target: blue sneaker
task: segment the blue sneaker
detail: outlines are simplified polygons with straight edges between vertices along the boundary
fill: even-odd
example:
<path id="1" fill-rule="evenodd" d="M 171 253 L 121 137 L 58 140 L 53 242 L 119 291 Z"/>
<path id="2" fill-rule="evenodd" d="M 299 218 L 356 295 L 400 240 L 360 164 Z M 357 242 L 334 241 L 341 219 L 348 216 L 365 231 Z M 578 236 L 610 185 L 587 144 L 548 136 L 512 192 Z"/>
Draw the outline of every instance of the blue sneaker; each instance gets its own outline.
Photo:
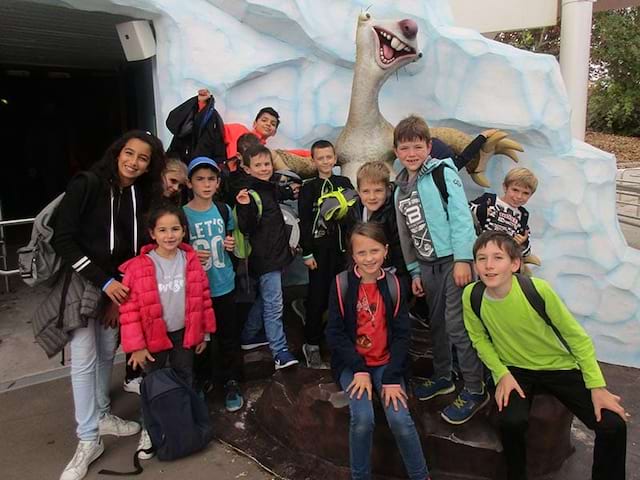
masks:
<path id="1" fill-rule="evenodd" d="M 244 404 L 244 400 L 238 384 L 235 380 L 231 380 L 226 383 L 224 388 L 225 392 L 225 409 L 229 412 L 234 412 L 240 410 Z"/>
<path id="2" fill-rule="evenodd" d="M 419 400 L 428 400 L 437 396 L 451 393 L 455 391 L 455 384 L 449 379 L 443 377 L 435 380 L 429 379 L 422 383 L 415 386 L 414 393 Z"/>
<path id="3" fill-rule="evenodd" d="M 264 332 L 261 332 L 250 339 L 244 340 L 243 338 L 241 345 L 241 349 L 246 351 L 255 349 L 264 346 L 268 345 L 269 343 Z"/>
<path id="4" fill-rule="evenodd" d="M 275 359 L 275 369 L 277 370 L 286 368 L 295 365 L 299 363 L 297 359 L 287 350 L 283 350 L 276 354 Z"/>
<path id="5" fill-rule="evenodd" d="M 485 388 L 482 393 L 474 394 L 463 388 L 453 403 L 449 405 L 442 411 L 441 416 L 444 420 L 451 424 L 457 425 L 465 423 L 469 420 L 490 401 L 490 397 Z"/>

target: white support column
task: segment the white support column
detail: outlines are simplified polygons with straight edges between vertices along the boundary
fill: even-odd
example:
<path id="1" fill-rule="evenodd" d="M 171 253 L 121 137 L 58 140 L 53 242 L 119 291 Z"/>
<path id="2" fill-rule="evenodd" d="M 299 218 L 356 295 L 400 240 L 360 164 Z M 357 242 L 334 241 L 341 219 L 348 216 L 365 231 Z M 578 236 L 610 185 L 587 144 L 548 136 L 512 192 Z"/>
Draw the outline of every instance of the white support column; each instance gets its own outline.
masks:
<path id="1" fill-rule="evenodd" d="M 564 80 L 572 110 L 571 121 L 572 136 L 580 140 L 584 140 L 586 125 L 587 95 L 589 79 L 590 44 L 591 34 L 593 4 L 596 0 L 562 0 L 560 62 L 561 72 Z"/>

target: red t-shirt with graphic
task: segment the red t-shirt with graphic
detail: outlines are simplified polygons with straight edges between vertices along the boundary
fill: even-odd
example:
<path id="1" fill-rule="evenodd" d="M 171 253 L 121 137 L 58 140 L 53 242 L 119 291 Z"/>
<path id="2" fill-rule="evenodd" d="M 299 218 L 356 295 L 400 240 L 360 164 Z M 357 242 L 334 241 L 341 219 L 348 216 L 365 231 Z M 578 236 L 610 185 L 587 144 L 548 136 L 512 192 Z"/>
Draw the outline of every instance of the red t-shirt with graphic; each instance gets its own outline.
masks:
<path id="1" fill-rule="evenodd" d="M 388 363 L 390 358 L 387 342 L 387 330 L 384 300 L 375 283 L 360 283 L 356 308 L 357 317 L 356 338 L 356 350 L 364 359 L 366 365 L 372 367 L 384 365 Z"/>

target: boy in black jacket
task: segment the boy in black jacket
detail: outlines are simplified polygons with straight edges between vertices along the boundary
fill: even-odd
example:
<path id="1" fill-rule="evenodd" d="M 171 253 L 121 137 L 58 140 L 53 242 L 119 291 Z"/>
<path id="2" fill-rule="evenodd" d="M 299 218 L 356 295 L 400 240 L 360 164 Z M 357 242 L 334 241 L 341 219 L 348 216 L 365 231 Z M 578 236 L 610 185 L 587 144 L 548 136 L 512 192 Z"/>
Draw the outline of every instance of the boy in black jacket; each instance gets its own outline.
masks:
<path id="1" fill-rule="evenodd" d="M 273 171 L 273 162 L 270 150 L 262 145 L 258 145 L 249 148 L 243 156 L 244 169 L 249 175 L 247 187 L 241 190 L 236 197 L 238 224 L 241 231 L 248 236 L 251 247 L 251 253 L 249 257 L 249 271 L 258 281 L 258 296 L 250 311 L 243 332 L 243 345 L 254 344 L 253 339 L 258 337 L 263 325 L 275 362 L 276 370 L 292 366 L 299 363 L 289 351 L 283 327 L 282 269 L 293 260 L 283 218 L 278 201 L 278 186 L 270 181 Z M 256 194 L 259 198 L 261 210 L 257 203 Z"/>
<path id="2" fill-rule="evenodd" d="M 385 268 L 393 267 L 404 287 L 409 288 L 410 281 L 402 253 L 396 219 L 395 208 L 392 195 L 394 186 L 390 179 L 390 169 L 384 161 L 372 161 L 364 164 L 359 168 L 356 175 L 358 196 L 357 202 L 349 211 L 347 223 L 349 232 L 356 222 L 375 222 L 381 224 L 389 245 L 389 251 L 384 263 Z"/>
<path id="3" fill-rule="evenodd" d="M 303 252 L 303 260 L 309 271 L 308 295 L 306 302 L 306 317 L 304 321 L 305 343 L 302 350 L 309 368 L 329 368 L 322 360 L 319 347 L 323 336 L 322 317 L 327 308 L 330 285 L 336 274 L 345 269 L 345 235 L 344 228 L 336 222 L 320 222 L 318 199 L 322 196 L 340 189 L 354 189 L 348 177 L 334 175 L 332 170 L 336 162 L 334 146 L 327 140 L 318 140 L 311 147 L 312 161 L 318 171 L 318 176 L 304 183 L 298 201 L 298 208 L 301 235 L 300 242 Z"/>

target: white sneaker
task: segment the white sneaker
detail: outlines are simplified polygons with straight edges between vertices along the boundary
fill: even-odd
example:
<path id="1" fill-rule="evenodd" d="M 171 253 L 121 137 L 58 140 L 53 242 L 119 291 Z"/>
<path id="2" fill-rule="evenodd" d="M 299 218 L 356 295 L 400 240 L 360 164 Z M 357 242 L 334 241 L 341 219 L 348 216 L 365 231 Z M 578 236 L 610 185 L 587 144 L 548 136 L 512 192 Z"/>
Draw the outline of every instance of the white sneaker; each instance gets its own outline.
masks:
<path id="1" fill-rule="evenodd" d="M 79 480 L 85 477 L 87 473 L 89 465 L 94 461 L 101 456 L 104 451 L 104 446 L 102 440 L 97 440 L 93 441 L 79 441 L 75 454 L 62 473 L 59 480 Z"/>
<path id="2" fill-rule="evenodd" d="M 99 420 L 99 433 L 101 436 L 108 435 L 112 435 L 120 437 L 134 435 L 140 432 L 141 426 L 136 422 L 132 421 L 128 421 L 106 412 Z"/>
<path id="3" fill-rule="evenodd" d="M 138 458 L 141 460 L 147 460 L 153 458 L 155 455 L 155 451 L 147 452 L 140 450 L 148 450 L 153 447 L 151 439 L 146 429 L 142 429 L 140 437 L 137 448 L 138 454 Z"/>
<path id="4" fill-rule="evenodd" d="M 140 395 L 140 390 L 142 379 L 142 377 L 137 377 L 129 380 L 125 379 L 123 383 L 123 389 L 125 392 L 134 393 Z"/>

